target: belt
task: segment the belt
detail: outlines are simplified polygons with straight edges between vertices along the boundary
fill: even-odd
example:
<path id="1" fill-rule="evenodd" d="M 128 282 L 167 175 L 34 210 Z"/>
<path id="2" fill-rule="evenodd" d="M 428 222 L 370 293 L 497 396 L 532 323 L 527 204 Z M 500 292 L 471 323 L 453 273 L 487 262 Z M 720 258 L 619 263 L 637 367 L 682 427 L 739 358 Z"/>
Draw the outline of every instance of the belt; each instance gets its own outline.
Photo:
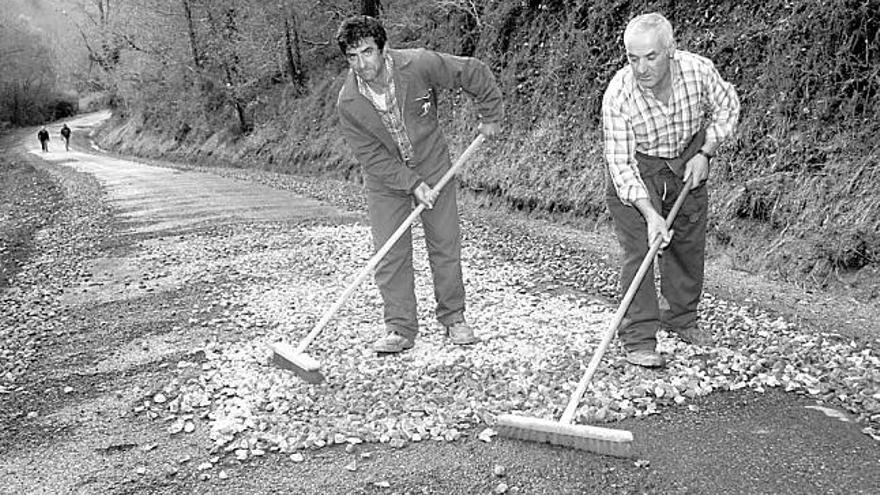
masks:
<path id="1" fill-rule="evenodd" d="M 677 176 L 682 178 L 684 174 L 685 165 L 699 150 L 703 145 L 705 141 L 705 130 L 701 130 L 693 136 L 685 150 L 677 158 L 669 158 L 657 157 L 649 155 L 636 151 L 635 156 L 638 166 L 640 174 L 643 178 L 649 177 L 655 175 L 667 167 Z"/>

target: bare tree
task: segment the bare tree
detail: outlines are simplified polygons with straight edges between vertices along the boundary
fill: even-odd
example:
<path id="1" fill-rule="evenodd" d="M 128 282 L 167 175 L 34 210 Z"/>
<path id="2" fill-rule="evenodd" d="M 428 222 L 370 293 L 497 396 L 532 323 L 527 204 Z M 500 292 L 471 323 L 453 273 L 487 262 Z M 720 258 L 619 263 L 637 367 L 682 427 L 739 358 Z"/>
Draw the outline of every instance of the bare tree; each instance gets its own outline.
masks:
<path id="1" fill-rule="evenodd" d="M 286 15 L 283 22 L 284 26 L 285 52 L 287 60 L 288 73 L 290 80 L 298 89 L 302 88 L 305 78 L 305 76 L 302 65 L 302 58 L 300 46 L 299 31 L 296 15 L 292 14 L 289 19 Z"/>
<path id="2" fill-rule="evenodd" d="M 106 72 L 112 72 L 118 63 L 121 50 L 119 40 L 114 36 L 110 26 L 111 0 L 90 0 L 90 3 L 80 4 L 83 14 L 88 23 L 88 26 L 77 25 L 78 30 L 89 53 L 90 64 L 95 63 Z M 89 4 L 93 9 L 89 8 Z"/>
<path id="3" fill-rule="evenodd" d="M 463 12 L 472 19 L 478 29 L 483 29 L 483 21 L 481 15 L 481 11 L 482 9 L 476 0 L 436 0 L 437 7 L 443 10 Z"/>
<path id="4" fill-rule="evenodd" d="M 193 17 L 193 11 L 191 3 L 191 0 L 180 0 L 183 7 L 187 30 L 194 67 L 198 70 L 202 70 L 202 62 L 198 45 Z"/>
<path id="5" fill-rule="evenodd" d="M 382 9 L 381 0 L 356 0 L 356 8 L 361 14 L 369 16 L 378 18 L 380 16 Z"/>
<path id="6" fill-rule="evenodd" d="M 45 45 L 40 37 L 24 29 L 12 22 L 2 21 L 0 25 L 0 58 L 3 62 L 3 69 L 0 73 L 0 121 L 7 121 L 16 126 L 37 124 L 54 117 L 48 105 L 51 93 L 54 89 L 55 74 L 51 50 Z"/>

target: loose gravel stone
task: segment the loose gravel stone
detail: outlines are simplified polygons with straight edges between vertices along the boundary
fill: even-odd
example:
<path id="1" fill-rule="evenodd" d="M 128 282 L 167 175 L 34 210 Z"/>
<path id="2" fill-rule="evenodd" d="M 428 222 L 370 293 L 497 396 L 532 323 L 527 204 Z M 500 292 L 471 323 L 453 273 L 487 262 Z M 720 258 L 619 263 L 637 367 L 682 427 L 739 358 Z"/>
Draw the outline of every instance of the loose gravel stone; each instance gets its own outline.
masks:
<path id="1" fill-rule="evenodd" d="M 202 376 L 179 385 L 180 400 L 207 408 L 212 441 L 218 449 L 243 439 L 270 450 L 318 449 L 354 438 L 402 447 L 408 442 L 425 440 L 454 441 L 479 424 L 491 424 L 496 414 L 514 413 L 549 419 L 557 418 L 615 309 L 583 295 L 532 284 L 539 269 L 527 255 L 517 259 L 500 256 L 484 242 L 469 243 L 463 251 L 470 322 L 482 336 L 482 342 L 467 349 L 449 345 L 432 315 L 433 295 L 421 229 L 415 228 L 416 291 L 423 327 L 415 348 L 398 356 L 376 357 L 368 345 L 381 334 L 381 298 L 372 282 L 364 283 L 307 352 L 321 361 L 326 383 L 315 386 L 304 383 L 292 373 L 270 366 L 266 343 L 284 340 L 292 343 L 303 337 L 365 262 L 371 251 L 367 225 L 307 226 L 296 231 L 296 244 L 289 243 L 290 233 L 249 226 L 227 240 L 226 252 L 243 254 L 211 262 L 216 245 L 193 242 L 165 247 L 193 278 L 235 267 L 240 274 L 259 274 L 263 279 L 239 290 L 229 318 L 241 321 L 263 320 L 266 331 L 249 339 L 206 345 Z M 673 360 L 665 370 L 648 370 L 624 364 L 620 349 L 613 345 L 576 414 L 577 423 L 603 423 L 661 413 L 663 408 L 689 404 L 689 400 L 720 390 L 783 388 L 834 403 L 845 402 L 861 421 L 872 424 L 871 414 L 876 415 L 880 360 L 872 347 L 862 348 L 832 334 L 803 335 L 789 322 L 706 295 L 703 302 L 703 323 L 719 341 L 718 347 L 696 348 L 660 332 L 658 349 Z M 231 299 L 225 290 L 213 295 L 219 300 Z M 264 248 L 257 254 L 251 248 L 256 241 Z M 484 431 L 477 435 L 485 441 L 492 437 Z"/>

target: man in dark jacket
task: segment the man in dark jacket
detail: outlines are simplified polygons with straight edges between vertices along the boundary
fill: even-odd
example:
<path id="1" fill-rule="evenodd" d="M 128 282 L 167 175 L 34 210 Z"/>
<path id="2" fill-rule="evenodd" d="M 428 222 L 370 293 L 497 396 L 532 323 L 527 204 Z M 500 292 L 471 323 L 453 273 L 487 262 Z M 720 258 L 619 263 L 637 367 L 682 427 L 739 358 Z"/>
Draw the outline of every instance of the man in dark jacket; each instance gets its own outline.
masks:
<path id="1" fill-rule="evenodd" d="M 336 102 L 341 132 L 363 169 L 374 245 L 378 251 L 412 211 L 416 202 L 427 206 L 421 216 L 433 279 L 437 318 L 454 344 L 463 345 L 475 343 L 477 338 L 465 319 L 465 292 L 462 278 L 460 229 L 456 198 L 456 182 L 452 181 L 437 195 L 431 189 L 451 166 L 448 147 L 437 118 L 437 93 L 443 89 L 461 89 L 475 101 L 481 122 L 477 130 L 488 137 L 499 134 L 503 111 L 501 92 L 489 68 L 479 60 L 421 49 L 397 50 L 386 47 L 386 31 L 373 17 L 358 16 L 342 21 L 336 39 L 351 68 Z M 411 348 L 419 330 L 414 285 L 411 232 L 407 232 L 376 267 L 375 278 L 383 299 L 386 336 L 376 342 L 373 347 L 379 353 L 395 353 Z"/>
<path id="2" fill-rule="evenodd" d="M 65 147 L 66 151 L 69 151 L 69 143 L 71 132 L 70 128 L 66 125 L 68 124 L 63 124 L 61 131 L 60 129 L 60 134 L 61 134 L 65 142 Z"/>
<path id="3" fill-rule="evenodd" d="M 38 132 L 37 136 L 41 144 L 42 150 L 44 152 L 48 152 L 48 143 L 50 139 L 49 133 L 45 127 L 42 127 Z"/>

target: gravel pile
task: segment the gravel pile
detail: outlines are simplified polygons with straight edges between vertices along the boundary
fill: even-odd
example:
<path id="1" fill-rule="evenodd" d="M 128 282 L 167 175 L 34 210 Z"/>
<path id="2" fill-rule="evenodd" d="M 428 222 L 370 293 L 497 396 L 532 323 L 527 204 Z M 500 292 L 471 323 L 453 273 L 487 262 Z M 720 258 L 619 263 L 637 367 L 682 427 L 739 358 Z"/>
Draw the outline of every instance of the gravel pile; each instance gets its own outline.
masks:
<path id="1" fill-rule="evenodd" d="M 21 163 L 12 163 L 5 172 L 4 199 L 9 198 L 11 208 L 0 217 L 0 238 L 18 233 L 13 246 L 0 241 L 0 255 L 7 256 L 3 265 L 16 265 L 10 272 L 8 288 L 0 286 L 0 396 L 22 390 L 18 382 L 27 372 L 40 347 L 65 339 L 67 317 L 59 296 L 65 288 L 81 277 L 83 262 L 95 253 L 105 237 L 110 212 L 100 203 L 100 187 L 94 179 L 65 168 L 32 169 Z M 56 181 L 68 184 L 67 190 L 59 190 Z"/>
<path id="2" fill-rule="evenodd" d="M 378 357 L 368 349 L 371 342 L 382 335 L 380 297 L 372 282 L 365 283 L 307 352 L 322 363 L 327 382 L 319 386 L 305 384 L 292 373 L 269 366 L 266 343 L 281 340 L 294 343 L 306 334 L 369 258 L 369 229 L 365 224 L 276 228 L 261 226 L 242 227 L 223 250 L 244 255 L 209 262 L 218 246 L 191 244 L 173 255 L 192 271 L 218 276 L 235 266 L 234 276 L 251 281 L 232 292 L 214 295 L 228 305 L 229 318 L 218 325 L 248 330 L 250 338 L 206 345 L 201 376 L 181 383 L 175 381 L 159 393 L 175 399 L 168 403 L 145 402 L 140 408 L 172 421 L 175 414 L 204 420 L 217 451 L 245 459 L 272 451 L 293 453 L 294 460 L 302 459 L 300 449 L 318 449 L 327 445 L 382 441 L 401 448 L 409 442 L 450 441 L 471 434 L 490 442 L 494 415 L 511 412 L 550 419 L 558 418 L 615 309 L 578 290 L 614 296 L 616 271 L 561 241 L 540 233 L 504 231 L 471 215 L 466 222 L 464 259 L 469 319 L 484 341 L 471 349 L 448 345 L 432 315 L 433 298 L 420 229 L 416 229 L 417 292 L 423 329 L 415 348 L 400 356 Z M 669 406 L 694 407 L 690 399 L 717 391 L 779 387 L 849 411 L 863 424 L 863 432 L 880 441 L 880 352 L 875 344 L 860 345 L 833 334 L 804 334 L 783 319 L 707 295 L 703 302 L 703 324 L 715 334 L 718 347 L 696 349 L 661 333 L 659 349 L 674 359 L 665 370 L 654 371 L 626 365 L 619 349 L 612 346 L 578 410 L 575 422 L 595 424 L 660 413 Z M 315 182 L 297 183 L 287 178 L 292 190 L 357 208 L 360 196 Z M 250 172 L 231 171 L 231 175 L 264 176 Z"/>

